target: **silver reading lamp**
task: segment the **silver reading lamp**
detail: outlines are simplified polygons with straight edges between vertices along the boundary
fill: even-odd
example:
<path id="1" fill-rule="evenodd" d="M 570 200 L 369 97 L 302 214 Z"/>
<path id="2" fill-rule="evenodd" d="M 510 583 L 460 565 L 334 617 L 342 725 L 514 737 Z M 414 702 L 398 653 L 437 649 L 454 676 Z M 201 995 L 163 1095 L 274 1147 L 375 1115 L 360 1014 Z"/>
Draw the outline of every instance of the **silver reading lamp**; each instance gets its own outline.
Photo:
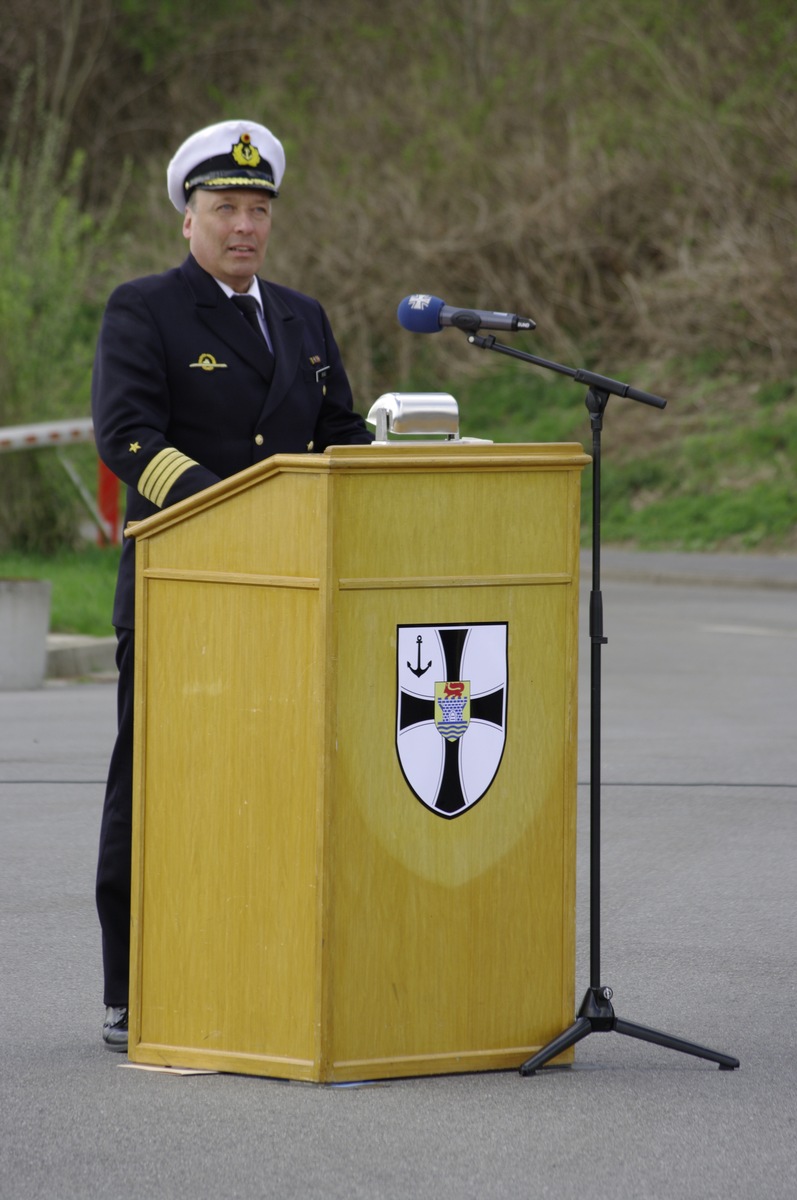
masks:
<path id="1" fill-rule="evenodd" d="M 366 418 L 367 422 L 375 427 L 375 445 L 387 443 L 389 434 L 419 437 L 441 437 L 447 441 L 461 443 L 483 442 L 485 439 L 460 438 L 458 405 L 453 396 L 443 393 L 402 393 L 394 392 L 384 394 L 373 404 Z"/>

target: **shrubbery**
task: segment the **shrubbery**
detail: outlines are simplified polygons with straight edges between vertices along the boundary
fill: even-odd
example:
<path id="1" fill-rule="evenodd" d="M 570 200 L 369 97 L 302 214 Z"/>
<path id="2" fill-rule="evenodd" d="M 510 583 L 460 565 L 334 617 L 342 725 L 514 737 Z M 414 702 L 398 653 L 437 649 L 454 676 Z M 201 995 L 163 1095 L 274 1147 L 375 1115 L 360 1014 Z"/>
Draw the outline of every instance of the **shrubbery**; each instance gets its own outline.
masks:
<path id="1" fill-rule="evenodd" d="M 88 215 L 81 206 L 82 157 L 76 151 L 67 163 L 63 159 L 64 131 L 60 123 L 42 112 L 30 119 L 35 100 L 30 73 L 22 78 L 6 128 L 6 139 L 0 160 L 0 426 L 24 425 L 89 414 L 89 383 L 100 305 L 95 288 L 109 240 L 108 227 Z M 78 524 L 78 500 L 53 450 L 4 454 L 0 460 L 0 548 L 48 551 L 76 540 Z"/>

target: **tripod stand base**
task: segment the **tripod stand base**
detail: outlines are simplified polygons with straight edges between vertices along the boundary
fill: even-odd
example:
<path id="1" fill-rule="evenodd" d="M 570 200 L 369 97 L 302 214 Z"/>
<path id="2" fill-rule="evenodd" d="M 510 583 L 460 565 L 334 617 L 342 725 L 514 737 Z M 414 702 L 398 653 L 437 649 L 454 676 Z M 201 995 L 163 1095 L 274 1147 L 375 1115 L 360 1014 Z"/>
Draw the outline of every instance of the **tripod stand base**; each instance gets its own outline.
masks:
<path id="1" fill-rule="evenodd" d="M 735 1058 L 653 1029 L 623 1019 L 615 1015 L 611 1002 L 612 992 L 610 988 L 589 988 L 574 1023 L 567 1029 L 521 1065 L 519 1072 L 522 1076 L 532 1076 L 552 1059 L 593 1032 L 615 1032 L 717 1063 L 720 1070 L 733 1070 L 740 1066 L 739 1060 Z"/>

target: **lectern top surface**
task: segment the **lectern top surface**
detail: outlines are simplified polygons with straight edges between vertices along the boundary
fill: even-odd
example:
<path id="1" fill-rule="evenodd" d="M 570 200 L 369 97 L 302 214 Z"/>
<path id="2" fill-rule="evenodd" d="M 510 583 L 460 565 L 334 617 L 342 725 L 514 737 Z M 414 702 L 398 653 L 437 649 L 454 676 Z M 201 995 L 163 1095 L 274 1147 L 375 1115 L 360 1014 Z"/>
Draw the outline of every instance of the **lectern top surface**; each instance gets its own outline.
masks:
<path id="1" fill-rule="evenodd" d="M 281 475 L 327 475 L 384 472 L 460 472 L 464 470 L 496 472 L 563 469 L 580 470 L 592 461 L 579 443 L 454 443 L 440 441 L 423 443 L 353 445 L 327 448 L 322 454 L 277 454 L 141 521 L 130 525 L 125 530 L 125 537 L 143 538 L 234 495 Z"/>

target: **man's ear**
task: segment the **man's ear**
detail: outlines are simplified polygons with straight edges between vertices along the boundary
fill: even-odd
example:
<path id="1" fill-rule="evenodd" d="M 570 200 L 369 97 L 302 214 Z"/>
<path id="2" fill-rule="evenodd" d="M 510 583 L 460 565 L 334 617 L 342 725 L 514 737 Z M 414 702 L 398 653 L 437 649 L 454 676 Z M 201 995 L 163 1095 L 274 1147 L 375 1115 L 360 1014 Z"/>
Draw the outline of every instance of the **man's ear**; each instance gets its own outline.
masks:
<path id="1" fill-rule="evenodd" d="M 182 231 L 183 235 L 186 239 L 190 239 L 192 230 L 192 215 L 191 208 L 186 207 Z"/>

